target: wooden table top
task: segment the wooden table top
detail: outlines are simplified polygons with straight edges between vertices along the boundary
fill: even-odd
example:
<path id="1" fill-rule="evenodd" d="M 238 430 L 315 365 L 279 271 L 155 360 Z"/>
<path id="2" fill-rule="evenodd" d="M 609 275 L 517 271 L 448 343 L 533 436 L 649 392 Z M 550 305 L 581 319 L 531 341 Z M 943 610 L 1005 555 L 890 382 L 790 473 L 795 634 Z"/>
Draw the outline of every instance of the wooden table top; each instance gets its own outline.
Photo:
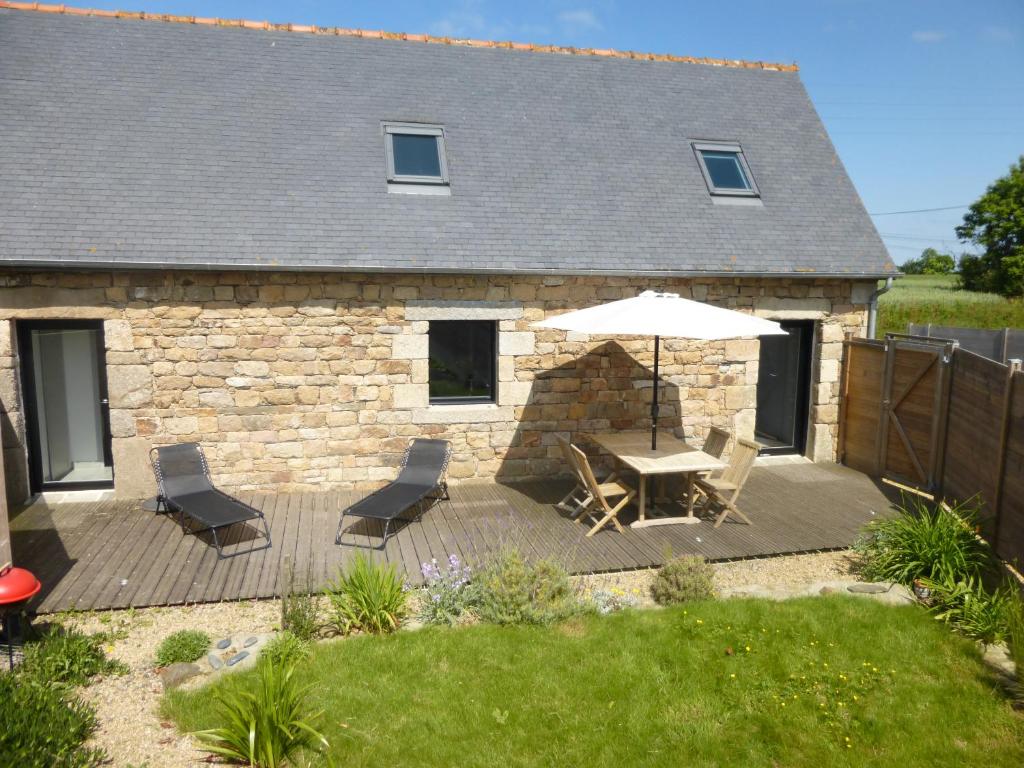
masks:
<path id="1" fill-rule="evenodd" d="M 597 434 L 587 434 L 586 437 L 631 468 L 643 475 L 691 473 L 723 469 L 728 465 L 724 462 L 687 444 L 670 432 L 659 430 L 656 451 L 650 449 L 651 433 L 646 430 L 637 430 Z"/>

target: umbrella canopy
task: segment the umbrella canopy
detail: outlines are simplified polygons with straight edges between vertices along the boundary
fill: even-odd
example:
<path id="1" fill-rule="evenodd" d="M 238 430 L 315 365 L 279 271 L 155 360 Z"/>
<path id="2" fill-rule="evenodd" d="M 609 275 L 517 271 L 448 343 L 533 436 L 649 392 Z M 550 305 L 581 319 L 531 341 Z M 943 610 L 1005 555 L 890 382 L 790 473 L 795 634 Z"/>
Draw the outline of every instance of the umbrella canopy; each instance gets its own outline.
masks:
<path id="1" fill-rule="evenodd" d="M 714 340 L 787 334 L 778 323 L 743 313 L 683 298 L 677 294 L 646 291 L 638 296 L 563 314 L 533 324 L 533 327 L 580 332 L 595 335 L 630 335 L 655 336 L 653 388 L 651 411 L 652 419 L 652 450 L 657 448 L 659 346 L 661 336 L 702 340 Z"/>
<path id="2" fill-rule="evenodd" d="M 660 336 L 703 340 L 714 340 L 786 334 L 778 323 L 743 313 L 683 298 L 677 294 L 646 291 L 638 296 L 562 314 L 534 324 L 538 328 L 558 329 L 598 335 L 633 335 Z"/>

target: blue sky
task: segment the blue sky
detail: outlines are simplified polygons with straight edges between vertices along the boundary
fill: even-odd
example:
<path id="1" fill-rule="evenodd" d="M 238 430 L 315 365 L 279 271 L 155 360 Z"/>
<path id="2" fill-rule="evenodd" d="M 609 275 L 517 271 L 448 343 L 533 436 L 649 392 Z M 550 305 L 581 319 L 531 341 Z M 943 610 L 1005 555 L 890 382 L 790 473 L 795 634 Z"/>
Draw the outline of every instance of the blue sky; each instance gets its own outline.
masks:
<path id="1" fill-rule="evenodd" d="M 805 83 L 870 213 L 880 213 L 961 206 L 972 202 L 1024 152 L 1024 0 L 731 0 L 727 3 L 678 1 L 568 0 L 501 2 L 494 0 L 372 0 L 350 2 L 197 0 L 79 2 L 82 6 L 362 28 L 517 41 L 799 63 Z M 926 246 L 960 252 L 953 230 L 965 210 L 959 209 L 874 217 L 896 263 L 915 256 Z"/>

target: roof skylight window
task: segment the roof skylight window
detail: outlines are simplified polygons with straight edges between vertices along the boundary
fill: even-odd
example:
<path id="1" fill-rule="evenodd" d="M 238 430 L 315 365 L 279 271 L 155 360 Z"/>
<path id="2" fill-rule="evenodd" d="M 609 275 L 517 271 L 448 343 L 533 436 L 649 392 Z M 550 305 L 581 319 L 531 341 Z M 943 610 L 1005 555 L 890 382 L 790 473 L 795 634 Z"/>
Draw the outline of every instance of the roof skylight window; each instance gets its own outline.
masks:
<path id="1" fill-rule="evenodd" d="M 693 143 L 694 150 L 710 193 L 714 195 L 723 195 L 757 197 L 759 193 L 754 182 L 740 146 L 736 144 L 718 143 Z"/>
<path id="2" fill-rule="evenodd" d="M 443 127 L 417 124 L 384 123 L 384 131 L 388 182 L 403 184 L 447 185 L 449 181 L 445 152 Z"/>

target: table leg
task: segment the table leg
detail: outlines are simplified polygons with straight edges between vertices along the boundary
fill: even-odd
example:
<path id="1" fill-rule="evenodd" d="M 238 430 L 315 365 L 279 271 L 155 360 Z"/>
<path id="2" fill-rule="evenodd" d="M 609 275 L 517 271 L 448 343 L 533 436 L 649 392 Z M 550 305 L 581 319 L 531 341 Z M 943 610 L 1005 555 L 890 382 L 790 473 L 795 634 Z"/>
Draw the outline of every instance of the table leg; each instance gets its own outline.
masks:
<path id="1" fill-rule="evenodd" d="M 693 518 L 694 496 L 695 482 L 694 473 L 687 473 L 687 517 Z"/>
<path id="2" fill-rule="evenodd" d="M 645 521 L 646 503 L 646 484 L 647 480 L 646 476 L 641 474 L 639 477 L 639 489 L 638 512 L 638 521 Z"/>

